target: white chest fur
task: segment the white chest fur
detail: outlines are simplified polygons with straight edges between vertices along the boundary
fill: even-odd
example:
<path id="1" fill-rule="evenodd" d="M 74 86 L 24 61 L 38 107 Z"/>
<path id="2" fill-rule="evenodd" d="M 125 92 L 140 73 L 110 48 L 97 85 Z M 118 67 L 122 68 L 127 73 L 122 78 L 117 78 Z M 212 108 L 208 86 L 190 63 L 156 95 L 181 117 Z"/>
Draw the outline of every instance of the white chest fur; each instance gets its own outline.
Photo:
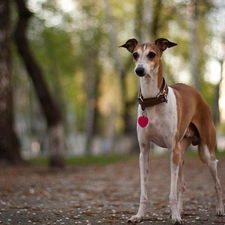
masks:
<path id="1" fill-rule="evenodd" d="M 156 144 L 161 147 L 170 148 L 171 148 L 174 142 L 174 139 L 177 128 L 177 107 L 176 98 L 173 89 L 169 87 L 168 99 L 168 103 L 162 103 L 158 105 L 151 107 L 146 108 L 143 113 L 140 106 L 139 105 L 138 112 L 138 117 L 142 115 L 147 116 L 149 121 L 147 126 L 144 128 L 140 127 L 137 123 L 138 136 L 139 140 L 142 139 L 154 142 Z"/>

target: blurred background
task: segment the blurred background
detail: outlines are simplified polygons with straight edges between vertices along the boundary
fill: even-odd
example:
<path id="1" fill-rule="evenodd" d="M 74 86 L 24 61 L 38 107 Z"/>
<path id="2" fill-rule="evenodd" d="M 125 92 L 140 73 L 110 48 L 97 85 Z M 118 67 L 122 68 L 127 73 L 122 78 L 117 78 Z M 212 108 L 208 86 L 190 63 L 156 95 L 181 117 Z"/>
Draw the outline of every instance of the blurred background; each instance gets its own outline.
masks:
<path id="1" fill-rule="evenodd" d="M 221 0 L 100 0 L 1 0 L 0 5 L 0 84 L 0 161 L 14 164 L 30 158 L 43 156 L 49 158 L 49 165 L 53 167 L 63 167 L 65 158 L 76 156 L 81 156 L 117 154 L 127 154 L 139 151 L 136 135 L 136 118 L 138 78 L 134 75 L 132 57 L 126 50 L 117 48 L 131 38 L 135 38 L 141 42 L 152 42 L 161 36 L 179 44 L 175 48 L 167 50 L 163 56 L 164 75 L 168 84 L 182 82 L 193 86 L 200 91 L 212 110 L 213 117 L 218 133 L 218 150 L 222 152 L 225 148 L 225 75 L 224 69 L 225 51 L 225 2 Z"/>

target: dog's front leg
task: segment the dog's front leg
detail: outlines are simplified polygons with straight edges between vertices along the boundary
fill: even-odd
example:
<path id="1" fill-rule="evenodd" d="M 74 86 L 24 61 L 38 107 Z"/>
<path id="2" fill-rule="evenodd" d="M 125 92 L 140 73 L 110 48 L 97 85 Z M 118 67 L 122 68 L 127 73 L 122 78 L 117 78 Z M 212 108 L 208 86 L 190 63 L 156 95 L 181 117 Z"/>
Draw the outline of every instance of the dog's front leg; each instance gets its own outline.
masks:
<path id="1" fill-rule="evenodd" d="M 141 188 L 140 201 L 139 209 L 137 214 L 131 217 L 128 221 L 129 222 L 133 223 L 137 223 L 142 221 L 146 210 L 146 206 L 148 201 L 147 192 L 148 183 L 149 165 L 149 161 L 150 143 L 148 142 L 146 143 L 140 143 L 140 149 L 141 149 L 139 158 L 140 176 L 140 184 Z"/>
<path id="2" fill-rule="evenodd" d="M 183 224 L 182 221 L 179 211 L 178 206 L 177 193 L 178 179 L 180 160 L 180 154 L 178 148 L 176 149 L 175 147 L 175 149 L 171 151 L 171 179 L 170 194 L 169 198 L 170 202 L 170 206 L 172 215 L 172 219 L 175 223 L 177 225 Z"/>

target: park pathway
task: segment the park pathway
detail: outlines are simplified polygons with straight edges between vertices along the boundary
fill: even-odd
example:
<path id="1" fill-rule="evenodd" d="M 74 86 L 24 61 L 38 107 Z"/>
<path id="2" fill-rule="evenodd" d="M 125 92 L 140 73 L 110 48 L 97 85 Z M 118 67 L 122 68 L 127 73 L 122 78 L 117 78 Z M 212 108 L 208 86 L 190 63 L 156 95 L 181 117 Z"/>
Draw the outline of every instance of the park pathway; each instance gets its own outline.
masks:
<path id="1" fill-rule="evenodd" d="M 62 171 L 55 172 L 51 172 L 45 167 L 30 166 L 26 167 L 0 167 L 0 225 L 25 225 L 30 224 L 61 225 L 80 224 L 89 225 L 102 224 L 106 225 L 117 224 L 126 224 L 127 219 L 137 211 L 139 199 L 139 177 L 138 156 L 131 159 L 107 165 L 71 166 Z M 187 189 L 184 198 L 184 213 L 183 217 L 186 224 L 214 224 L 225 225 L 225 217 L 219 217 L 215 216 L 215 194 L 212 179 L 206 166 L 197 158 L 187 158 L 184 166 L 184 170 Z M 149 198 L 150 201 L 145 219 L 141 224 L 171 224 L 168 202 L 170 177 L 169 160 L 169 156 L 151 158 L 150 173 Z M 223 189 L 225 189 L 225 159 L 221 158 L 218 164 L 218 169 Z"/>

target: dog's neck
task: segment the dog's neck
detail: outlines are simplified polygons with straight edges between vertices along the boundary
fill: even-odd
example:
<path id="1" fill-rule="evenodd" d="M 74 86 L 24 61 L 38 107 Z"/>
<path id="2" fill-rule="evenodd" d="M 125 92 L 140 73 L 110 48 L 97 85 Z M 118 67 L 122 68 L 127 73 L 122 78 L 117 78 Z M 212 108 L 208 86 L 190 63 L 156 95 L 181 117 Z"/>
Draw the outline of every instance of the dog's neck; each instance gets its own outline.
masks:
<path id="1" fill-rule="evenodd" d="M 145 77 L 140 77 L 140 86 L 142 94 L 144 98 L 151 98 L 156 97 L 159 93 L 162 86 L 163 81 L 162 70 L 162 64 L 160 60 L 159 66 L 155 68 L 155 69 L 150 72 L 150 74 L 143 76 Z"/>

